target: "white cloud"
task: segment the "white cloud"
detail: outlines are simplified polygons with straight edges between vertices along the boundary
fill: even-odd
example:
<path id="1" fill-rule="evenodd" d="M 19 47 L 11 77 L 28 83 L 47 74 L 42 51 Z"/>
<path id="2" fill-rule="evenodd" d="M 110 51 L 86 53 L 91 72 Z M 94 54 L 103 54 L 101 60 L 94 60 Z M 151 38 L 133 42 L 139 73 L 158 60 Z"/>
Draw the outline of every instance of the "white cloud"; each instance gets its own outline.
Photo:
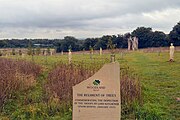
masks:
<path id="1" fill-rule="evenodd" d="M 140 0 L 133 0 L 129 1 L 125 0 L 15 0 L 0 0 L 0 38 L 13 38 L 11 37 L 20 38 L 61 38 L 67 35 L 72 35 L 79 38 L 86 37 L 90 37 L 101 36 L 104 34 L 117 34 L 121 33 L 130 32 L 137 27 L 141 26 L 145 26 L 152 27 L 156 30 L 161 30 L 168 33 L 177 22 L 180 21 L 180 1 L 176 0 Z"/>

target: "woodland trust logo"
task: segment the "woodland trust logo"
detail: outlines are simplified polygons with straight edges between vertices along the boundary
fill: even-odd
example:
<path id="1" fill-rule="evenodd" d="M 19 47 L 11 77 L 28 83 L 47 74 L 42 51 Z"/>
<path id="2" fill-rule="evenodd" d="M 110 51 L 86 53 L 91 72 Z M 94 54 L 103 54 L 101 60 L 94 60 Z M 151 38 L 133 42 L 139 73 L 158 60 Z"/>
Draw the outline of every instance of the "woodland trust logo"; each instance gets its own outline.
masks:
<path id="1" fill-rule="evenodd" d="M 87 89 L 92 89 L 94 91 L 98 91 L 106 88 L 104 85 L 103 87 L 101 83 L 103 82 L 97 79 L 95 79 L 92 83 L 92 84 L 87 86 Z"/>
<path id="2" fill-rule="evenodd" d="M 93 85 L 97 86 L 100 85 L 101 81 L 99 80 L 94 80 Z"/>

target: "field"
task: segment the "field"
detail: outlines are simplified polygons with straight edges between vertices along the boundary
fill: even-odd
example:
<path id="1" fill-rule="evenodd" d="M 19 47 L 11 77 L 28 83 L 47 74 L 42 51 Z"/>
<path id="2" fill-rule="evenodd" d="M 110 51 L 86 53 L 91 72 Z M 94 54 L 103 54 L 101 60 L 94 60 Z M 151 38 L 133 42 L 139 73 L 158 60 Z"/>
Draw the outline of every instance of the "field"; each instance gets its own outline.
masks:
<path id="1" fill-rule="evenodd" d="M 168 62 L 169 56 L 168 52 L 165 51 L 160 53 L 154 52 L 150 52 L 136 51 L 134 52 L 125 52 L 116 54 L 116 60 L 120 63 L 121 71 L 121 76 L 128 76 L 127 78 L 136 81 L 134 82 L 140 81 L 141 90 L 137 89 L 133 89 L 140 94 L 134 96 L 133 100 L 126 106 L 122 105 L 123 109 L 122 114 L 122 119 L 155 120 L 176 120 L 180 119 L 180 103 L 178 99 L 180 98 L 180 52 L 175 52 L 175 62 Z M 93 55 L 91 60 L 89 54 L 77 54 L 77 53 L 72 56 L 72 62 L 74 66 L 68 69 L 68 59 L 67 55 L 41 56 L 10 56 L 7 58 L 12 58 L 17 60 L 21 60 L 30 61 L 42 67 L 42 71 L 36 79 L 36 84 L 27 89 L 23 90 L 16 90 L 16 92 L 10 93 L 11 95 L 5 102 L 2 107 L 0 115 L 0 119 L 4 120 L 13 119 L 30 119 L 35 120 L 40 119 L 71 120 L 72 112 L 72 107 L 71 100 L 68 101 L 67 98 L 71 99 L 70 95 L 68 97 L 63 98 L 58 94 L 56 93 L 51 96 L 49 94 L 56 91 L 52 89 L 54 80 L 61 79 L 59 78 L 53 78 L 53 75 L 57 76 L 60 74 L 55 72 L 60 71 L 67 69 L 69 74 L 61 74 L 59 76 L 64 76 L 70 80 L 72 79 L 67 77 L 72 75 L 71 69 L 80 72 L 87 71 L 83 73 L 84 77 L 79 76 L 75 74 L 72 74 L 81 80 L 90 76 L 94 73 L 104 64 L 110 62 L 110 54 L 104 54 L 101 56 L 97 54 Z M 127 77 L 121 77 L 121 80 L 126 80 Z M 59 89 L 60 93 L 67 90 Z M 70 87 L 67 91 L 71 94 Z M 78 65 L 78 67 L 82 69 L 76 69 Z M 137 86 L 132 82 L 136 88 Z M 128 99 L 122 98 L 126 101 Z M 58 81 L 55 81 L 55 85 Z M 67 66 L 63 66 L 66 64 Z M 69 84 L 73 84 L 69 82 Z"/>
<path id="2" fill-rule="evenodd" d="M 180 95 L 180 73 L 179 75 L 180 69 L 180 53 L 176 53 L 176 58 L 175 62 L 171 63 L 168 62 L 169 54 L 167 53 L 161 53 L 159 57 L 157 53 L 145 53 L 139 52 L 141 53 L 132 53 L 126 56 L 125 55 L 125 60 L 119 62 L 123 64 L 128 64 L 131 68 L 135 69 L 135 70 L 140 77 L 142 87 L 143 91 L 143 100 L 144 102 L 143 109 L 159 116 L 163 116 L 163 119 L 180 119 L 180 104 L 177 100 L 177 99 Z M 141 112 L 143 111 L 141 108 Z"/>

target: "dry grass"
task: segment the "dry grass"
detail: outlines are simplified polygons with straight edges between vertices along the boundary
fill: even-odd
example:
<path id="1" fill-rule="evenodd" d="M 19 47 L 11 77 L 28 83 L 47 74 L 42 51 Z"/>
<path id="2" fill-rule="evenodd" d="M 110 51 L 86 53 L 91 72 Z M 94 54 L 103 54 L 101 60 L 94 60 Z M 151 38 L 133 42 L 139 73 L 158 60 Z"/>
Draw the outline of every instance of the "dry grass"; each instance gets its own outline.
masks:
<path id="1" fill-rule="evenodd" d="M 121 76 L 120 79 L 121 79 L 120 83 L 121 89 L 120 87 L 121 93 L 121 100 L 122 110 L 122 114 L 125 116 L 131 114 L 133 113 L 131 112 L 133 112 L 135 108 L 134 107 L 135 103 L 138 103 L 136 104 L 141 105 L 142 101 L 142 97 L 141 93 L 142 91 L 141 89 L 139 77 L 138 78 L 137 74 L 134 74 L 133 70 L 131 70 L 128 66 L 124 66 L 124 69 L 122 66 L 120 72 L 121 72 Z"/>
<path id="2" fill-rule="evenodd" d="M 67 101 L 72 100 L 72 87 L 77 84 L 88 78 L 94 74 L 100 67 L 92 68 L 91 68 L 86 65 L 82 63 L 80 64 L 69 64 L 71 65 L 65 64 L 59 64 L 58 67 L 51 71 L 48 76 L 48 82 L 46 88 L 47 92 L 50 93 L 51 97 L 58 97 L 60 101 Z"/>
<path id="3" fill-rule="evenodd" d="M 29 62 L 21 61 L 17 61 L 9 59 L 6 59 L 0 58 L 0 67 L 1 65 L 0 74 L 0 106 L 2 106 L 4 102 L 5 102 L 8 97 L 10 97 L 11 93 L 15 92 L 17 90 L 23 90 L 27 89 L 32 86 L 36 83 L 35 78 L 37 77 L 41 70 L 41 68 L 33 63 Z"/>

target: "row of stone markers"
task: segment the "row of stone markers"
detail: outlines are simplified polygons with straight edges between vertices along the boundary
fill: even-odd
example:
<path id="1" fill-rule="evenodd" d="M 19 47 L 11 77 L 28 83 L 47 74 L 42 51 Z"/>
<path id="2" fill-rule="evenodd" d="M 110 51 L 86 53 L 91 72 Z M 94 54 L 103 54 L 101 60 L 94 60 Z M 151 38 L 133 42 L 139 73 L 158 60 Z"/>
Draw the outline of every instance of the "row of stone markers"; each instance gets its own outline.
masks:
<path id="1" fill-rule="evenodd" d="M 170 49 L 169 52 L 170 50 L 169 54 L 170 52 L 170 57 L 169 61 L 172 62 L 174 61 L 174 56 L 175 46 L 174 48 L 173 43 L 171 43 Z M 71 50 L 69 50 L 68 57 L 69 64 L 71 64 L 72 58 L 72 54 Z M 111 59 L 114 59 L 110 61 L 115 61 L 115 56 L 113 53 L 111 56 Z M 92 59 L 93 52 L 93 48 L 91 51 L 90 49 L 90 58 Z M 99 53 L 101 56 L 103 51 L 101 47 L 100 50 L 98 51 L 100 51 Z M 121 53 L 121 57 L 123 58 L 123 53 Z M 63 51 L 62 50 L 61 55 L 63 55 Z M 135 40 L 136 41 L 137 40 L 138 41 L 137 37 Z M 139 46 L 136 46 L 136 50 L 138 47 Z M 138 44 L 137 43 L 137 45 L 138 45 Z M 129 48 L 128 47 L 128 49 L 129 49 Z M 134 49 L 134 48 L 133 47 L 133 49 Z"/>
<path id="2" fill-rule="evenodd" d="M 47 49 L 46 48 L 40 49 L 41 48 L 37 49 L 39 48 L 30 50 L 24 48 L 23 50 L 23 48 L 19 49 L 21 48 L 13 49 L 15 48 L 9 49 L 11 48 L 7 48 L 3 49 L 0 49 L 0 56 L 5 56 L 16 55 L 20 55 L 20 56 L 28 54 L 26 55 L 45 55 L 43 56 L 50 55 L 55 55 L 56 54 L 56 50 L 54 49 L 49 49 L 51 48 Z"/>
<path id="3" fill-rule="evenodd" d="M 72 60 L 72 54 L 71 49 L 69 49 L 68 56 L 68 63 L 71 64 Z M 92 60 L 93 51 L 92 49 L 90 52 L 90 57 Z M 98 54 L 102 55 L 102 51 L 103 52 L 101 47 L 100 49 L 100 53 Z M 61 55 L 63 55 L 63 51 L 61 51 Z"/>
<path id="4" fill-rule="evenodd" d="M 0 51 L 0 56 L 7 56 L 14 55 L 19 54 L 17 55 L 24 56 L 25 54 L 25 50 L 27 53 L 27 49 L 22 49 L 24 50 L 18 49 L 16 51 L 15 50 L 16 49 L 3 49 L 1 50 Z M 128 40 L 128 50 L 137 50 L 138 48 L 138 38 L 136 37 L 135 36 L 132 40 L 131 36 Z M 54 55 L 56 53 L 55 50 L 56 49 L 48 49 L 50 50 L 43 49 L 42 52 L 36 54 L 40 55 L 39 54 L 47 56 L 45 55 Z M 173 43 L 171 43 L 170 50 L 170 57 L 169 61 L 172 62 L 174 61 L 174 56 L 175 46 L 174 48 Z M 72 54 L 70 49 L 69 51 L 69 63 L 71 63 L 72 58 Z M 92 60 L 92 55 L 94 54 L 93 51 L 93 49 L 91 49 L 90 52 L 90 57 Z M 103 51 L 101 47 L 98 54 L 102 55 Z M 61 55 L 63 55 L 63 51 L 61 51 Z M 32 53 L 34 54 L 36 53 L 33 53 L 33 50 Z M 18 53 L 16 52 L 18 50 Z M 122 52 L 121 55 L 122 57 Z M 158 55 L 160 54 L 159 52 Z M 11 52 L 9 51 L 11 50 Z"/>

